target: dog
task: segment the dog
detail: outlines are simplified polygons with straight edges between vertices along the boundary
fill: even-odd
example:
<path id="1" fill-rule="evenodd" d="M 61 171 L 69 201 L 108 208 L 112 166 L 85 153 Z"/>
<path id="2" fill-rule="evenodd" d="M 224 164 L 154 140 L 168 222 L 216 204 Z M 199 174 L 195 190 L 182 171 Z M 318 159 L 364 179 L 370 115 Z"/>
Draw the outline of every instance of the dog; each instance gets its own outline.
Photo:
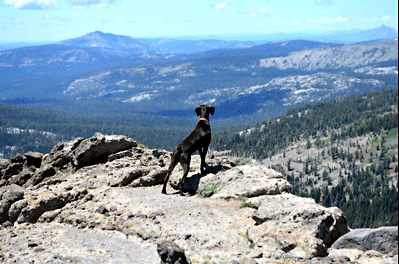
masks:
<path id="1" fill-rule="evenodd" d="M 166 194 L 166 188 L 169 178 L 171 174 L 179 161 L 183 169 L 183 176 L 179 183 L 180 191 L 180 195 L 183 195 L 183 191 L 184 183 L 190 168 L 191 155 L 198 150 L 200 154 L 201 160 L 201 164 L 200 169 L 203 174 L 205 173 L 205 166 L 206 168 L 205 158 L 209 145 L 211 141 L 211 130 L 210 126 L 209 115 L 214 115 L 215 107 L 208 105 L 201 105 L 197 107 L 196 106 L 195 111 L 199 119 L 194 129 L 182 142 L 178 144 L 172 155 L 171 162 L 169 168 L 163 184 L 162 194 Z"/>

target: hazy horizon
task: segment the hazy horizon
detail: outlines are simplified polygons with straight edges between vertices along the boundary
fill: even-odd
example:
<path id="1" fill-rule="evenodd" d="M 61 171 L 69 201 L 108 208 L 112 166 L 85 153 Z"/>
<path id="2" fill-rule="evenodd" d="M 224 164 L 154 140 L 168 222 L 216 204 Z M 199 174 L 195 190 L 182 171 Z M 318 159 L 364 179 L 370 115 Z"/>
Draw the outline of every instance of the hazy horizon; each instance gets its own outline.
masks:
<path id="1" fill-rule="evenodd" d="M 81 36 L 97 30 L 118 35 L 130 36 L 134 38 L 172 38 L 201 36 L 242 35 L 269 35 L 278 33 L 287 34 L 309 32 L 330 32 L 348 30 L 366 30 L 386 25 L 397 30 L 398 16 L 398 2 L 393 0 L 380 1 L 374 0 L 312 0 L 302 1 L 276 0 L 256 1 L 226 0 L 170 0 L 166 1 L 160 0 L 134 1 L 116 0 L 0 0 L 0 42 L 14 43 L 19 42 L 55 42 Z"/>

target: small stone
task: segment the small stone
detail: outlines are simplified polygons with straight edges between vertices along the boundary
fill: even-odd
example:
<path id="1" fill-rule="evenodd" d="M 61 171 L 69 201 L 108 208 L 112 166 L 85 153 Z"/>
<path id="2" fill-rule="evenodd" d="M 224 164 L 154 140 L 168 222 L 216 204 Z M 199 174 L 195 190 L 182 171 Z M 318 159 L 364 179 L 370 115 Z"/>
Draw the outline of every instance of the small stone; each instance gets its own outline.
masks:
<path id="1" fill-rule="evenodd" d="M 164 212 L 160 210 L 153 212 L 147 217 L 151 219 L 156 219 L 157 216 L 163 216 L 164 214 Z"/>
<path id="2" fill-rule="evenodd" d="M 34 252 L 39 253 L 45 251 L 45 249 L 41 247 L 37 247 L 39 248 L 36 248 L 35 247 Z"/>
<path id="3" fill-rule="evenodd" d="M 36 247 L 39 245 L 37 243 L 30 241 L 28 243 L 28 247 L 33 248 L 31 247 Z"/>
<path id="4" fill-rule="evenodd" d="M 90 201 L 95 197 L 91 194 L 87 194 L 85 197 L 85 198 L 86 201 Z"/>
<path id="5" fill-rule="evenodd" d="M 188 264 L 184 251 L 175 243 L 171 241 L 165 241 L 165 240 L 157 243 L 157 250 L 162 262 L 162 263 L 171 264 Z"/>
<path id="6" fill-rule="evenodd" d="M 117 207 L 113 205 L 112 204 L 109 208 L 109 211 L 112 212 L 116 212 L 117 211 Z"/>
<path id="7" fill-rule="evenodd" d="M 10 227 L 14 225 L 10 222 L 10 221 L 6 221 L 1 225 L 4 227 Z"/>
<path id="8" fill-rule="evenodd" d="M 106 209 L 105 205 L 100 205 L 96 210 L 96 212 L 101 214 L 105 214 L 109 212 L 107 208 Z"/>
<path id="9" fill-rule="evenodd" d="M 146 219 L 147 217 L 147 215 L 143 214 L 137 214 L 139 215 L 135 215 L 135 217 L 140 218 Z"/>

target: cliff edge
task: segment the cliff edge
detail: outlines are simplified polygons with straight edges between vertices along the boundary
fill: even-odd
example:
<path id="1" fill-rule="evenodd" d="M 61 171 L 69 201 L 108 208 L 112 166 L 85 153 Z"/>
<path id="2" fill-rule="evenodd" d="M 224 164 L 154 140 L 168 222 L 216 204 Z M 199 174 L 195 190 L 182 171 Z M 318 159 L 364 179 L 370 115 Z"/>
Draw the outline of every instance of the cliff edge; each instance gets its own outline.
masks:
<path id="1" fill-rule="evenodd" d="M 292 194 L 290 185 L 281 174 L 262 165 L 248 165 L 238 166 L 226 157 L 206 156 L 207 170 L 204 175 L 199 171 L 200 157 L 193 155 L 191 169 L 184 188 L 191 195 L 179 196 L 177 188 L 182 171 L 178 165 L 171 176 L 168 195 L 161 195 L 162 184 L 172 154 L 166 150 L 140 148 L 135 140 L 122 136 L 97 134 L 88 139 L 80 138 L 55 146 L 49 154 L 31 153 L 17 155 L 10 160 L 0 160 L 0 260 L 6 263 L 158 263 L 267 263 L 327 263 L 334 262 L 368 263 L 372 261 L 395 264 L 397 256 L 397 230 L 390 230 L 392 235 L 383 235 L 383 244 L 395 245 L 388 250 L 383 246 L 354 247 L 349 243 L 342 242 L 342 237 L 352 233 L 341 210 L 335 207 L 327 208 L 317 204 L 313 199 L 299 197 Z M 384 238 L 389 237 L 394 241 L 396 231 L 396 242 L 387 242 Z M 338 247 L 333 245 L 341 237 Z"/>

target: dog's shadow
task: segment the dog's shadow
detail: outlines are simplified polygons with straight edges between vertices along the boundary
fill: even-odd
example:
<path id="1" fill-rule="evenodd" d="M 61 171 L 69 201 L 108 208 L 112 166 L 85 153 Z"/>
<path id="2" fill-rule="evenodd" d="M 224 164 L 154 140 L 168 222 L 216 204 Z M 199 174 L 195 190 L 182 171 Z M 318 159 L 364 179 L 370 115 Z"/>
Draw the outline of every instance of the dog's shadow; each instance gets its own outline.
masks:
<path id="1" fill-rule="evenodd" d="M 215 165 L 217 166 L 211 165 L 207 165 L 205 169 L 205 173 L 198 173 L 191 175 L 191 177 L 186 178 L 186 179 L 183 190 L 192 196 L 197 194 L 201 180 L 201 179 L 209 174 L 216 174 L 222 171 L 229 170 L 230 168 L 226 166 L 222 165 Z"/>

